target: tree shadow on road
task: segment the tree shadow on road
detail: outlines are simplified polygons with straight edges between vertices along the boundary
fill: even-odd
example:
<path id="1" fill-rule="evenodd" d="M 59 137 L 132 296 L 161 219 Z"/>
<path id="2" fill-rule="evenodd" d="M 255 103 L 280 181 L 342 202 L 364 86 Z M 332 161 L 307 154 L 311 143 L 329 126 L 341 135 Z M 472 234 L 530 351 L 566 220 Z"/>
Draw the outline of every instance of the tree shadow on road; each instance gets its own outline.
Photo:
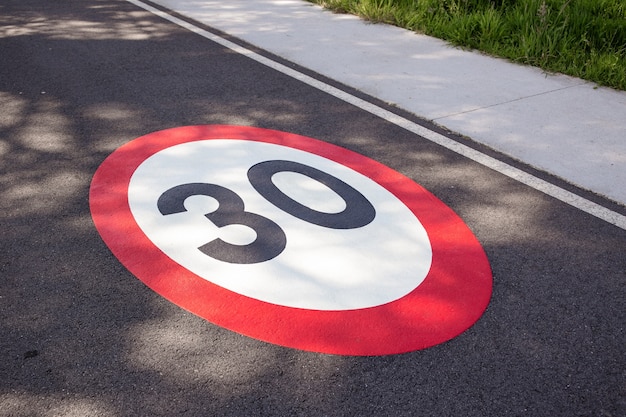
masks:
<path id="1" fill-rule="evenodd" d="M 619 403 L 623 328 L 624 238 L 622 231 L 592 219 L 583 227 L 569 219 L 583 215 L 548 198 L 415 137 L 409 133 L 163 21 L 122 1 L 6 1 L 0 8 L 0 50 L 4 56 L 0 64 L 0 207 L 2 211 L 0 243 L 0 413 L 13 416 L 84 415 L 120 416 L 127 415 L 484 415 L 531 414 L 571 415 L 575 409 L 582 414 L 616 415 L 623 403 Z M 102 242 L 90 218 L 88 195 L 91 177 L 104 158 L 122 144 L 150 132 L 176 126 L 217 123 L 261 126 L 317 137 L 371 156 L 416 180 L 454 209 L 472 228 L 485 247 L 494 271 L 494 298 L 483 319 L 457 339 L 424 351 L 385 357 L 345 357 L 297 351 L 260 342 L 222 329 L 186 312 L 149 290 L 123 267 Z"/>

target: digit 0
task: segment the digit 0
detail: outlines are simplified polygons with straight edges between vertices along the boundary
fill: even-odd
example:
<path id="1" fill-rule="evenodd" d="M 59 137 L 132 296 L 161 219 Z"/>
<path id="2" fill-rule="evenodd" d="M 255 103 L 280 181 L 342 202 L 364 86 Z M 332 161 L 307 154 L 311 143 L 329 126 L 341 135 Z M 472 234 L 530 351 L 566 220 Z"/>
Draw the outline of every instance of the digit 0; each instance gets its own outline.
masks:
<path id="1" fill-rule="evenodd" d="M 358 191 L 343 181 L 329 174 L 315 168 L 294 161 L 278 160 L 271 160 L 256 164 L 248 170 L 248 178 L 252 186 L 266 199 L 280 209 L 304 221 L 324 227 L 335 229 L 351 229 L 363 227 L 374 220 L 376 213 L 371 203 Z M 272 176 L 280 172 L 292 172 L 302 174 L 323 184 L 332 190 L 343 199 L 347 207 L 339 213 L 327 213 L 318 211 L 308 207 L 294 200 L 282 192 L 272 181 Z"/>

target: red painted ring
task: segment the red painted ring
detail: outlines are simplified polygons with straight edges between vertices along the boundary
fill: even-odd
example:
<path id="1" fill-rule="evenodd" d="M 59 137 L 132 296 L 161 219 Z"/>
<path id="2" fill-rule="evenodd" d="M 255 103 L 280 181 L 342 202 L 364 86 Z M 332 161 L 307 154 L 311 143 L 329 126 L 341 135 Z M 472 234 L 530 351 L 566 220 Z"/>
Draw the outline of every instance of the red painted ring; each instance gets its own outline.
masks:
<path id="1" fill-rule="evenodd" d="M 251 127 L 219 125 L 181 127 L 155 132 L 136 139 L 120 147 L 103 162 L 94 175 L 90 190 L 90 204 L 93 220 L 104 241 L 123 265 L 150 288 L 177 305 L 217 325 L 254 338 L 280 345 L 315 352 L 346 355 L 382 355 L 402 353 L 427 348 L 447 341 L 462 333 L 478 320 L 488 305 L 492 290 L 492 275 L 488 260 L 480 243 L 458 215 L 432 194 L 409 178 L 371 159 L 341 147 L 303 136 L 272 130 Z M 407 206 L 426 229 L 432 248 L 432 265 L 425 280 L 409 294 L 399 299 L 376 307 L 338 311 L 311 310 L 277 305 L 238 294 L 210 282 L 192 273 L 169 258 L 147 238 L 134 219 L 128 203 L 128 189 L 131 177 L 140 164 L 159 151 L 178 144 L 213 139 L 228 139 L 265 142 L 293 148 L 321 156 L 350 168 L 368 177 L 389 191 Z"/>

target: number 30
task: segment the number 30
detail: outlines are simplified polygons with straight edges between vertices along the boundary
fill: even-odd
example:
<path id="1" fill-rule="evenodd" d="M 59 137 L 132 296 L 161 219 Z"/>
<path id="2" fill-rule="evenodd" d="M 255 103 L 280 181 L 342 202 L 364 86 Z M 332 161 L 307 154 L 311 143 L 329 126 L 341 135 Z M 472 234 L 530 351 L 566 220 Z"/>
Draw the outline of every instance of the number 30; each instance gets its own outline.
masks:
<path id="1" fill-rule="evenodd" d="M 297 162 L 281 160 L 271 160 L 256 164 L 247 171 L 248 179 L 255 190 L 271 203 L 287 213 L 304 221 L 320 226 L 333 229 L 351 229 L 363 227 L 374 220 L 376 212 L 371 203 L 358 191 L 343 181 L 329 174 L 312 167 Z M 189 196 L 202 195 L 212 197 L 218 201 L 218 209 L 204 216 L 219 227 L 237 224 L 247 226 L 254 230 L 257 236 L 252 243 L 245 245 L 235 245 L 217 238 L 197 248 L 212 258 L 229 263 L 242 264 L 260 263 L 275 258 L 286 248 L 286 235 L 280 226 L 270 219 L 257 214 L 245 211 L 245 206 L 241 197 L 230 189 L 215 184 L 199 183 L 189 183 L 174 187 L 164 192 L 158 199 L 157 206 L 161 214 L 168 215 L 185 211 L 184 202 Z M 336 213 L 325 213 L 310 208 L 294 200 L 282 192 L 272 181 L 272 176 L 279 172 L 292 172 L 302 174 L 323 184 L 332 190 L 344 200 L 346 206 L 343 211 Z"/>

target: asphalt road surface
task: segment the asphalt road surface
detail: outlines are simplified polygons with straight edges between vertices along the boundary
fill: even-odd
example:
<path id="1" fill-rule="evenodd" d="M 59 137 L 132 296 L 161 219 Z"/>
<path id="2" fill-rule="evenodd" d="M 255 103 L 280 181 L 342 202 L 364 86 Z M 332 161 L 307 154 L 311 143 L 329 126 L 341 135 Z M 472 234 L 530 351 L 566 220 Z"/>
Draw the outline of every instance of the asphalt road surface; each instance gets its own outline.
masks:
<path id="1" fill-rule="evenodd" d="M 626 231 L 506 177 L 349 104 L 122 1 L 110 0 L 4 0 L 0 5 L 0 393 L 0 416 L 253 416 L 626 416 L 625 315 Z M 164 299 L 133 276 L 110 251 L 93 225 L 89 204 L 90 180 L 104 159 L 123 144 L 154 131 L 197 124 L 231 124 L 274 129 L 320 139 L 374 159 L 418 182 L 455 211 L 483 245 L 493 271 L 493 295 L 486 311 L 473 327 L 454 339 L 424 350 L 385 356 L 342 356 L 303 351 L 259 341 L 216 326 Z M 506 161 L 623 214 L 625 209 L 513 161 Z M 470 141 L 440 132 L 504 160 Z"/>

